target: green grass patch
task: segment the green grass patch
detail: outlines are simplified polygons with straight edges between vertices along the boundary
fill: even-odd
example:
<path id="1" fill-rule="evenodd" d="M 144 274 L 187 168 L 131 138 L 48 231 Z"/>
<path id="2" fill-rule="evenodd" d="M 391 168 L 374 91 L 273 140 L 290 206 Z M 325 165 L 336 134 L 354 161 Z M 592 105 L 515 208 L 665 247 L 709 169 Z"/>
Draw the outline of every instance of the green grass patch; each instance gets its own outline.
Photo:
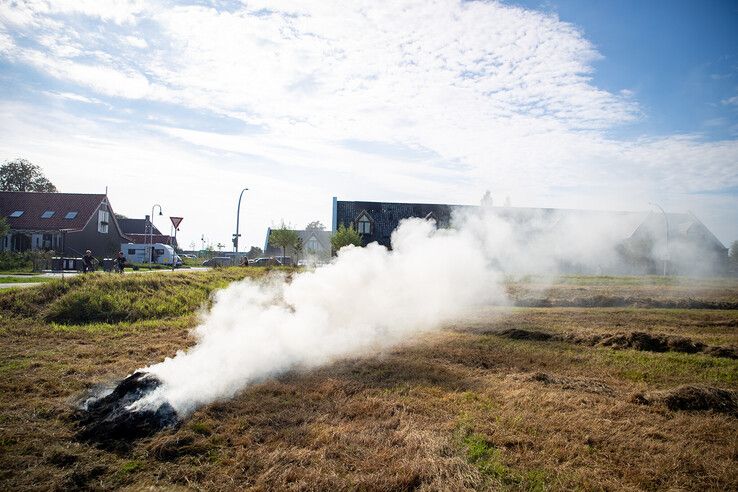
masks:
<path id="1" fill-rule="evenodd" d="M 693 380 L 697 376 L 704 382 L 727 385 L 738 385 L 738 361 L 725 358 L 720 358 L 699 354 L 690 354 L 673 352 L 657 353 L 633 350 L 616 350 L 601 348 L 595 351 L 597 357 L 603 364 L 614 368 L 618 376 L 632 381 L 652 383 L 657 385 L 664 380 L 675 379 Z"/>
<path id="2" fill-rule="evenodd" d="M 121 466 L 120 471 L 127 474 L 130 473 L 134 473 L 140 471 L 144 466 L 143 462 L 135 460 L 126 462 Z"/>
<path id="3" fill-rule="evenodd" d="M 54 279 L 51 277 L 46 277 L 27 275 L 29 276 L 15 277 L 0 277 L 0 284 L 5 284 L 28 283 L 39 283 L 52 281 Z"/>
<path id="4" fill-rule="evenodd" d="M 548 473 L 539 469 L 525 470 L 520 470 L 507 465 L 503 459 L 503 451 L 496 447 L 493 442 L 483 435 L 472 430 L 473 425 L 468 414 L 464 414 L 460 417 L 455 434 L 456 440 L 468 461 L 476 467 L 484 478 L 493 485 L 493 489 L 506 489 L 536 491 L 545 491 L 548 478 Z"/>

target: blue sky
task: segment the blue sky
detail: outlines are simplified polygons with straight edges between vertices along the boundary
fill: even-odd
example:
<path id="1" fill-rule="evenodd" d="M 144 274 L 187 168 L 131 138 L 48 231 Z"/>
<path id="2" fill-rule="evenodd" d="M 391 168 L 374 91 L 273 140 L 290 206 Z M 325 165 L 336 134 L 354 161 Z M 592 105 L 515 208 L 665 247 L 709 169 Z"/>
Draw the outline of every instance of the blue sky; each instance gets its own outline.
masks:
<path id="1" fill-rule="evenodd" d="M 613 92 L 625 89 L 633 91 L 643 110 L 644 118 L 622 130 L 621 135 L 639 133 L 662 134 L 695 132 L 709 139 L 735 138 L 738 133 L 738 105 L 725 103 L 736 95 L 738 62 L 738 3 L 730 0 L 663 0 L 639 1 L 635 0 L 533 1 L 511 3 L 554 13 L 562 20 L 579 26 L 604 57 L 595 63 L 594 84 Z"/>
<path id="2" fill-rule="evenodd" d="M 282 220 L 301 226 L 317 218 L 329 225 L 332 195 L 343 199 L 475 203 L 488 188 L 500 204 L 509 196 L 513 206 L 648 210 L 653 200 L 676 212 L 693 211 L 728 245 L 738 234 L 738 3 L 723 1 L 518 1 L 514 2 L 400 1 L 382 6 L 374 2 L 158 2 L 81 0 L 0 2 L 0 160 L 23 156 L 41 165 L 63 191 L 97 192 L 108 186 L 113 206 L 128 216 L 141 216 L 159 201 L 168 215 L 185 216 L 181 233 L 186 244 L 205 235 L 211 242 L 228 244 L 238 192 L 248 185 L 242 221 L 246 244 L 262 245 L 265 228 Z"/>

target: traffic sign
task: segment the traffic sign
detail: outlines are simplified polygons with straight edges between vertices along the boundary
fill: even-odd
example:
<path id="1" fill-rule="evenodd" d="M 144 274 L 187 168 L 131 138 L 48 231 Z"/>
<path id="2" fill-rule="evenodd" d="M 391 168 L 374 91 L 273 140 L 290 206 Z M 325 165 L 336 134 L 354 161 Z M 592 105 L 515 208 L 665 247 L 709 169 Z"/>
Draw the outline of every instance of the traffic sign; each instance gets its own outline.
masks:
<path id="1" fill-rule="evenodd" d="M 175 229 L 178 229 L 180 223 L 182 222 L 183 218 L 184 217 L 170 217 L 170 219 Z"/>

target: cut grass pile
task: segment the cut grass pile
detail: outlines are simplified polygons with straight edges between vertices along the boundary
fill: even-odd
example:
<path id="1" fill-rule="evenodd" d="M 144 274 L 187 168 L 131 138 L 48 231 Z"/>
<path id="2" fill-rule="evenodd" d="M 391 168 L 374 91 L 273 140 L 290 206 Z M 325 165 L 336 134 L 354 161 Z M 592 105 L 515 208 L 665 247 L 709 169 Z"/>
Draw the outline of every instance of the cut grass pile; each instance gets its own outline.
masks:
<path id="1" fill-rule="evenodd" d="M 69 418 L 73 401 L 92 385 L 109 382 L 194 344 L 188 330 L 197 323 L 196 306 L 179 317 L 169 312 L 158 318 L 68 324 L 46 320 L 51 306 L 72 290 L 57 289 L 39 298 L 11 297 L 29 303 L 38 298 L 41 307 L 2 316 L 0 327 L 0 488 L 5 490 L 46 489 L 95 489 L 416 490 L 738 490 L 738 470 L 735 466 L 738 419 L 732 412 L 738 383 L 738 360 L 698 353 L 658 352 L 574 343 L 563 339 L 512 339 L 499 334 L 510 329 L 556 334 L 651 333 L 687 338 L 710 345 L 735 346 L 738 341 L 738 310 L 623 308 L 479 308 L 452 326 L 387 352 L 346 359 L 309 371 L 294 371 L 248 387 L 233 399 L 199 408 L 180 428 L 135 441 L 127 452 L 111 452 L 74 439 L 75 425 Z M 192 292 L 243 276 L 248 270 L 186 273 L 205 276 L 180 284 L 179 273 L 159 276 L 160 280 Z M 636 295 L 640 285 L 607 285 L 620 295 Z M 122 289 L 90 277 L 88 289 Z M 139 284 L 139 301 L 153 295 Z"/>

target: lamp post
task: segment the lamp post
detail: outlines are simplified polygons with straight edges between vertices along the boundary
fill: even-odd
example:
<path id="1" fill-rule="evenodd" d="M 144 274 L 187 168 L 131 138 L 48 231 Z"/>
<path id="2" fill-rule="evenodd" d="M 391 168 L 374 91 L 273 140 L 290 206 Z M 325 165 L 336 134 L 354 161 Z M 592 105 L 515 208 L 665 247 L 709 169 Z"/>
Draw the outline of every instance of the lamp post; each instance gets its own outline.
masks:
<path id="1" fill-rule="evenodd" d="M 153 227 L 154 229 L 153 221 L 154 211 L 157 206 L 159 209 L 159 215 L 162 216 L 163 214 L 161 206 L 158 204 L 154 204 L 152 207 L 150 222 L 150 248 L 148 258 L 148 266 L 151 270 L 151 261 L 153 254 Z"/>
<path id="2" fill-rule="evenodd" d="M 658 207 L 662 213 L 664 217 L 666 229 L 666 250 L 664 260 L 663 275 L 666 276 L 667 274 L 667 263 L 669 259 L 669 229 L 668 216 L 664 210 L 661 206 L 654 202 L 649 202 L 650 205 Z"/>
<path id="3" fill-rule="evenodd" d="M 248 187 L 241 190 L 239 197 L 237 209 L 236 230 L 235 234 L 233 236 L 233 241 L 234 251 L 236 258 L 236 262 L 238 259 L 238 244 L 239 240 L 238 239 L 240 236 L 239 232 L 240 214 L 240 208 L 242 197 L 244 192 L 248 190 Z"/>

